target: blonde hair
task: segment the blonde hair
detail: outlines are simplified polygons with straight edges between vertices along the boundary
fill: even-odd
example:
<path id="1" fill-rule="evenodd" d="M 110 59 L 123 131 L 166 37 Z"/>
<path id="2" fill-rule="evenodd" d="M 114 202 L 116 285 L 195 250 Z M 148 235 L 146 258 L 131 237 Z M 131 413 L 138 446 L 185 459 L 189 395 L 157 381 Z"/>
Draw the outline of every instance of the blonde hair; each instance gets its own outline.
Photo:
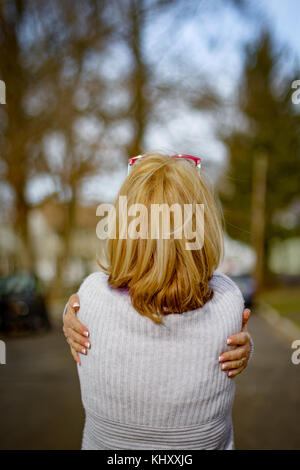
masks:
<path id="1" fill-rule="evenodd" d="M 108 239 L 105 249 L 106 267 L 98 260 L 101 268 L 109 275 L 108 282 L 114 288 L 128 288 L 133 307 L 141 314 L 149 317 L 155 322 L 161 323 L 165 313 L 181 313 L 201 307 L 212 298 L 213 293 L 209 286 L 209 282 L 223 255 L 223 234 L 220 215 L 211 190 L 205 182 L 203 174 L 199 175 L 197 169 L 184 160 L 157 153 L 148 155 L 135 164 L 131 172 L 124 181 L 114 204 L 116 216 L 117 234 L 115 239 Z M 152 204 L 172 204 L 177 203 L 182 207 L 186 204 L 204 204 L 204 239 L 201 249 L 186 250 L 186 237 L 176 238 L 121 238 L 120 233 L 128 223 L 123 214 L 119 215 L 120 196 L 126 196 L 129 204 L 144 204 L 148 210 Z"/>

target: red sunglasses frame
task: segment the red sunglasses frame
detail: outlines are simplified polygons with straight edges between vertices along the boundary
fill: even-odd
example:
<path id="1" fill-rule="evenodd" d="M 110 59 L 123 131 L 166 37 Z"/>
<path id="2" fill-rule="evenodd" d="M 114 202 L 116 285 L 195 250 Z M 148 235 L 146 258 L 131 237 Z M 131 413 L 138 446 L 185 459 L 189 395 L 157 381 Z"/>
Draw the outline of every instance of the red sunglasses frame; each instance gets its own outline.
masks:
<path id="1" fill-rule="evenodd" d="M 201 169 L 201 158 L 185 154 L 177 154 L 169 157 L 172 158 L 183 158 L 191 160 L 195 163 L 195 167 L 199 170 Z M 137 160 L 147 157 L 147 155 L 138 155 L 138 156 L 130 158 L 129 157 L 128 164 L 128 173 L 129 175 L 130 170 Z"/>

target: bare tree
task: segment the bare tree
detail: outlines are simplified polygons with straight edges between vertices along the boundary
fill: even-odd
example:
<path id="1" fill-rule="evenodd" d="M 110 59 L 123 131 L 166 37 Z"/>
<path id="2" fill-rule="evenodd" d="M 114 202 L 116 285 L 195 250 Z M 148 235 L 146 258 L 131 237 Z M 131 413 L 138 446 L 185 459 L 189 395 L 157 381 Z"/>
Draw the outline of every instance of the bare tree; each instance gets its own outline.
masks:
<path id="1" fill-rule="evenodd" d="M 101 51 L 105 46 L 112 28 L 104 17 L 105 10 L 103 2 L 92 0 L 72 2 L 68 0 L 45 2 L 17 0 L 11 0 L 0 3 L 0 74 L 7 86 L 7 104 L 2 111 L 1 134 L 1 158 L 6 167 L 1 178 L 8 182 L 14 193 L 15 209 L 14 223 L 24 245 L 22 265 L 27 268 L 34 269 L 34 251 L 31 246 L 28 230 L 28 215 L 31 208 L 26 192 L 28 183 L 35 174 L 46 172 L 53 174 L 53 169 L 43 153 L 43 139 L 45 134 L 56 131 L 63 132 L 66 143 L 65 162 L 61 169 L 60 178 L 62 189 L 69 194 L 66 200 L 67 214 L 64 237 L 67 248 L 69 244 L 69 235 L 74 219 L 73 215 L 80 181 L 96 169 L 100 162 L 95 158 L 94 143 L 79 147 L 74 130 L 74 125 L 81 115 L 95 111 L 91 94 L 96 92 L 95 77 L 90 81 L 86 79 L 84 66 L 88 54 Z M 84 110 L 74 104 L 74 96 L 81 87 L 89 97 L 90 106 L 86 106 Z M 97 76 L 97 94 L 101 93 L 101 83 Z"/>

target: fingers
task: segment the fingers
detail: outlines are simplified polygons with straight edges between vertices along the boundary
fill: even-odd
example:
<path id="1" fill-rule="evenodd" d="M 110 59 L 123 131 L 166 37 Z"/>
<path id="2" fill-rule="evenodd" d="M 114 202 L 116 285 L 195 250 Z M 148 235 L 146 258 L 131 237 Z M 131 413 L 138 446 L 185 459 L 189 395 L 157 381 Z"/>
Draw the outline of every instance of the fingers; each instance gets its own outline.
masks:
<path id="1" fill-rule="evenodd" d="M 71 346 L 71 352 L 74 359 L 76 363 L 80 365 L 81 367 L 81 363 L 78 353 L 76 353 L 76 352 Z"/>
<path id="2" fill-rule="evenodd" d="M 79 300 L 79 298 L 77 294 L 73 294 L 69 299 L 67 311 L 64 320 L 64 327 L 63 329 L 66 336 L 65 329 L 66 328 L 67 328 L 75 330 L 78 334 L 85 336 L 86 338 L 89 337 L 89 332 L 87 328 L 78 320 L 76 313 L 78 310 L 80 305 Z"/>
<path id="3" fill-rule="evenodd" d="M 71 348 L 71 352 L 72 350 L 72 348 L 75 352 L 80 353 L 86 355 L 87 353 L 87 348 L 78 343 L 74 342 L 72 338 L 68 337 L 67 336 L 67 341 Z"/>
<path id="4" fill-rule="evenodd" d="M 229 378 L 234 377 L 239 374 L 244 370 L 247 365 L 250 355 L 251 346 L 250 345 L 250 336 L 246 329 L 246 325 L 251 313 L 249 309 L 245 309 L 243 313 L 243 331 L 235 335 L 229 336 L 227 340 L 227 344 L 231 346 L 236 346 L 235 348 L 224 352 L 219 356 L 220 368 L 226 373 Z"/>
<path id="5" fill-rule="evenodd" d="M 223 361 L 220 365 L 221 370 L 227 370 L 238 369 L 245 366 L 246 358 L 242 358 L 239 360 L 224 362 Z"/>
<path id="6" fill-rule="evenodd" d="M 232 350 L 223 352 L 219 357 L 219 362 L 234 361 L 240 360 L 244 357 L 245 359 L 249 355 L 249 351 L 246 348 L 242 347 L 238 347 Z"/>
<path id="7" fill-rule="evenodd" d="M 63 332 L 70 347 L 72 355 L 74 359 L 77 364 L 81 365 L 79 353 L 87 355 L 87 351 L 91 346 L 90 341 L 86 340 L 89 336 L 89 332 L 87 328 L 78 320 L 76 313 L 80 307 L 80 302 L 78 294 L 73 294 L 69 299 L 66 313 L 64 319 Z"/>
<path id="8" fill-rule="evenodd" d="M 89 350 L 91 345 L 89 340 L 84 336 L 83 336 L 75 331 L 74 329 L 68 328 L 66 330 L 66 336 L 71 338 L 73 341 L 75 343 L 82 347 L 88 348 Z"/>
<path id="9" fill-rule="evenodd" d="M 77 333 L 72 329 L 67 328 L 65 334 L 68 344 L 73 347 L 73 349 L 82 354 L 87 354 L 87 350 L 91 347 L 90 341 L 89 341 L 83 336 Z"/>
<path id="10" fill-rule="evenodd" d="M 242 327 L 243 329 L 246 325 L 249 319 L 251 314 L 251 310 L 247 308 L 245 309 L 244 310 L 242 316 Z"/>
<path id="11" fill-rule="evenodd" d="M 246 330 L 245 332 L 237 333 L 239 334 L 229 336 L 227 340 L 227 344 L 231 346 L 240 345 L 244 345 L 248 343 L 250 344 L 250 336 L 248 332 Z"/>
<path id="12" fill-rule="evenodd" d="M 244 369 L 244 366 L 241 367 L 237 369 L 232 370 L 227 373 L 227 376 L 230 378 L 232 378 L 236 376 L 241 373 Z"/>
<path id="13" fill-rule="evenodd" d="M 66 338 L 70 336 L 76 341 L 78 340 L 79 343 L 84 344 L 87 342 L 87 338 L 89 335 L 89 333 L 86 327 L 80 323 L 78 319 L 75 317 L 67 321 L 63 324 L 63 332 Z M 80 336 L 80 340 L 78 336 L 78 334 Z"/>
<path id="14" fill-rule="evenodd" d="M 69 299 L 67 306 L 67 309 L 65 317 L 65 322 L 67 322 L 69 317 L 74 316 L 76 316 L 76 312 L 77 312 L 80 306 L 80 303 L 79 298 L 77 294 L 73 294 Z"/>
<path id="15" fill-rule="evenodd" d="M 88 336 L 89 338 L 89 332 L 87 328 L 79 321 L 76 315 L 72 315 L 69 321 L 66 325 L 66 327 L 71 329 L 75 331 L 78 334 L 82 335 L 85 339 L 85 341 Z"/>
<path id="16" fill-rule="evenodd" d="M 74 310 L 76 313 L 80 307 L 80 300 L 78 295 L 77 294 L 73 294 L 69 299 L 69 301 L 68 303 L 72 310 Z"/>

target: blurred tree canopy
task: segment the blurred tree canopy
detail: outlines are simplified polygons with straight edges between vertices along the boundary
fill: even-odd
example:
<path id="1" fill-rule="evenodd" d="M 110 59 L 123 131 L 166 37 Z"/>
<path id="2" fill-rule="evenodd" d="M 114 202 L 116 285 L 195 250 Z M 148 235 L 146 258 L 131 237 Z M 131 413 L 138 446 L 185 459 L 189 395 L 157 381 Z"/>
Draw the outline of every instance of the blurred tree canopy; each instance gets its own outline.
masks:
<path id="1" fill-rule="evenodd" d="M 238 94 L 238 126 L 230 133 L 221 132 L 220 135 L 229 152 L 229 170 L 221 185 L 221 193 L 227 230 L 232 237 L 247 242 L 252 241 L 257 255 L 256 277 L 260 287 L 268 270 L 268 259 L 271 241 L 275 237 L 286 238 L 300 233 L 299 224 L 289 225 L 285 223 L 286 215 L 291 209 L 293 203 L 299 202 L 300 184 L 300 116 L 292 102 L 291 95 L 291 85 L 297 74 L 284 70 L 282 53 L 276 52 L 269 32 L 264 32 L 257 42 L 247 47 L 245 57 L 245 63 Z"/>
<path id="2" fill-rule="evenodd" d="M 35 251 L 30 238 L 28 223 L 29 214 L 35 203 L 29 198 L 29 190 L 35 178 L 46 182 L 51 179 L 53 189 L 47 197 L 55 197 L 65 211 L 64 223 L 59 230 L 64 246 L 57 268 L 58 279 L 70 253 L 71 232 L 76 225 L 75 209 L 83 181 L 100 171 L 108 171 L 116 164 L 111 152 L 126 158 L 142 151 L 146 131 L 151 121 L 159 121 L 159 113 L 155 112 L 156 108 L 168 98 L 190 102 L 192 96 L 199 110 L 209 108 L 214 102 L 214 94 L 204 87 L 198 87 L 201 74 L 196 73 L 189 86 L 179 87 L 178 81 L 161 79 L 154 64 L 144 55 L 148 27 L 159 15 L 169 15 L 172 20 L 170 27 L 179 29 L 180 24 L 189 18 L 223 6 L 219 0 L 208 3 L 204 1 L 188 0 L 52 0 L 45 2 L 34 0 L 1 0 L 0 5 L 0 77 L 6 84 L 7 104 L 0 109 L 0 179 L 12 195 L 12 210 L 10 217 L 23 245 L 22 255 L 18 261 L 21 266 L 31 269 L 35 266 Z M 116 59 L 113 65 L 107 66 L 107 58 L 112 56 L 116 45 L 126 51 L 127 62 L 120 73 L 119 63 L 121 56 L 115 53 Z M 130 131 L 124 138 L 112 137 L 119 123 L 128 123 Z M 230 4 L 241 10 L 246 6 L 243 0 L 227 0 L 226 5 Z M 171 44 L 166 30 L 164 38 L 166 52 Z"/>
<path id="3" fill-rule="evenodd" d="M 24 244 L 22 265 L 32 269 L 34 262 L 34 252 L 28 231 L 28 216 L 31 206 L 27 195 L 28 183 L 37 175 L 51 174 L 62 195 L 65 195 L 66 218 L 62 230 L 66 247 L 65 253 L 68 254 L 69 236 L 73 221 L 77 193 L 82 179 L 98 169 L 98 155 L 95 151 L 95 141 L 82 140 L 76 131 L 76 125 L 84 115 L 92 115 L 96 121 L 100 113 L 91 101 L 80 104 L 79 94 L 91 92 L 97 87 L 97 95 L 101 96 L 103 87 L 98 76 L 96 80 L 85 72 L 84 65 L 87 53 L 102 50 L 111 32 L 112 28 L 105 18 L 105 11 L 98 2 L 88 0 L 83 2 L 56 1 L 46 2 L 16 0 L 2 2 L 0 10 L 0 64 L 1 76 L 7 85 L 7 104 L 2 111 L 1 128 L 1 150 L 2 177 L 9 185 L 14 195 L 14 219 L 16 230 Z M 45 138 L 51 135 L 61 136 L 64 148 L 60 159 L 50 159 L 45 151 Z"/>

